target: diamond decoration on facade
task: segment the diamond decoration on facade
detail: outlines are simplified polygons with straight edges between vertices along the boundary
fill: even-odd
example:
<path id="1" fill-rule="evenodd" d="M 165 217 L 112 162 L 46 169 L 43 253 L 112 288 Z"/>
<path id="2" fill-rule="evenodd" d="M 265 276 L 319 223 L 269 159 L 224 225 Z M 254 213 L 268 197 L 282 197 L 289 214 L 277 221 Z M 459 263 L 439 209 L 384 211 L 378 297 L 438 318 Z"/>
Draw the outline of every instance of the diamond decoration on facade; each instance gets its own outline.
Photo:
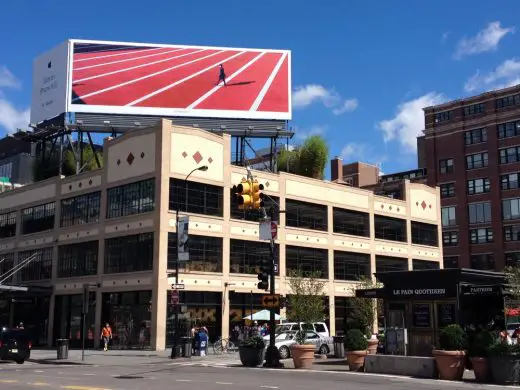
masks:
<path id="1" fill-rule="evenodd" d="M 145 157 L 145 153 L 143 151 L 140 156 L 142 157 L 140 158 L 144 158 Z"/>
<path id="2" fill-rule="evenodd" d="M 266 181 L 265 183 L 265 187 L 269 187 L 270 184 L 269 181 Z"/>
<path id="3" fill-rule="evenodd" d="M 419 202 L 416 202 L 416 206 L 419 206 Z"/>
<path id="4" fill-rule="evenodd" d="M 208 162 L 211 164 L 213 161 L 214 160 L 210 157 L 209 159 L 208 157 Z"/>
<path id="5" fill-rule="evenodd" d="M 427 207 L 427 205 L 425 201 L 422 201 L 421 206 L 423 210 Z"/>
<path id="6" fill-rule="evenodd" d="M 188 155 L 185 151 L 182 153 L 183 158 L 186 158 Z"/>
<path id="7" fill-rule="evenodd" d="M 381 209 L 385 208 L 384 207 L 384 204 L 381 204 Z"/>
<path id="8" fill-rule="evenodd" d="M 202 156 L 200 153 L 200 152 L 197 151 L 192 157 L 195 161 L 198 165 L 199 164 L 203 157 Z"/>
<path id="9" fill-rule="evenodd" d="M 397 209 L 397 212 L 401 211 L 400 210 L 399 206 Z"/>
<path id="10" fill-rule="evenodd" d="M 119 158 L 117 161 L 117 162 L 118 167 L 121 163 L 121 161 Z"/>
<path id="11" fill-rule="evenodd" d="M 429 209 L 433 208 L 432 207 L 431 203 L 429 206 Z"/>
<path id="12" fill-rule="evenodd" d="M 135 158 L 133 154 L 132 153 L 128 153 L 130 154 L 128 155 L 126 160 L 129 165 L 133 165 L 132 164 Z"/>

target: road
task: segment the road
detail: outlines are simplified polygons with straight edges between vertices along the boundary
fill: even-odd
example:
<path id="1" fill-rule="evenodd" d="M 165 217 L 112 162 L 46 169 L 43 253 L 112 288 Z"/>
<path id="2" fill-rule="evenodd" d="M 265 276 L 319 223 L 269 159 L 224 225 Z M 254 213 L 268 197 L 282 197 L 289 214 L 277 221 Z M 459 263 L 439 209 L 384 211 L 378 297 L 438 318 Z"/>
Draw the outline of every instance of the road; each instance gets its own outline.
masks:
<path id="1" fill-rule="evenodd" d="M 388 376 L 380 376 L 360 373 L 307 371 L 288 369 L 281 370 L 257 368 L 245 368 L 216 361 L 198 362 L 176 362 L 166 361 L 161 363 L 142 364 L 137 366 L 107 365 L 63 365 L 27 363 L 23 365 L 7 363 L 0 364 L 0 389 L 21 390 L 58 389 L 81 390 L 129 390 L 138 389 L 213 390 L 229 389 L 234 390 L 253 390 L 272 389 L 289 390 L 293 389 L 312 390 L 323 388 L 330 390 L 385 390 L 486 389 L 493 387 L 473 383 L 449 382 Z"/>

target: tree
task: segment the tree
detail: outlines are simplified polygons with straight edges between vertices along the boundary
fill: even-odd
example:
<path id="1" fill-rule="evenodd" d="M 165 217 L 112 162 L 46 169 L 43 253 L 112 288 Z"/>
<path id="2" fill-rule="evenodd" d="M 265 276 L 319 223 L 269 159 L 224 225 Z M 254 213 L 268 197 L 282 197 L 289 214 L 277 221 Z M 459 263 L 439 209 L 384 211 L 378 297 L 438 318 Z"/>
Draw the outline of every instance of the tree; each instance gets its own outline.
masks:
<path id="1" fill-rule="evenodd" d="M 509 266 L 504 269 L 506 282 L 507 286 L 506 289 L 508 293 L 513 299 L 518 300 L 520 299 L 520 267 L 513 267 Z"/>
<path id="2" fill-rule="evenodd" d="M 293 151 L 283 150 L 278 157 L 278 170 L 296 174 L 317 179 L 323 179 L 325 168 L 329 158 L 329 148 L 327 143 L 323 137 L 315 135 L 307 138 L 302 145 L 296 146 Z"/>
<path id="3" fill-rule="evenodd" d="M 355 291 L 358 289 L 372 289 L 381 287 L 380 283 L 374 281 L 370 278 L 366 277 L 361 277 L 358 283 L 352 290 L 354 296 L 351 300 L 353 310 L 352 319 L 353 327 L 360 330 L 368 336 L 372 333 L 373 325 L 381 308 L 382 303 L 381 299 L 361 298 L 355 297 Z"/>

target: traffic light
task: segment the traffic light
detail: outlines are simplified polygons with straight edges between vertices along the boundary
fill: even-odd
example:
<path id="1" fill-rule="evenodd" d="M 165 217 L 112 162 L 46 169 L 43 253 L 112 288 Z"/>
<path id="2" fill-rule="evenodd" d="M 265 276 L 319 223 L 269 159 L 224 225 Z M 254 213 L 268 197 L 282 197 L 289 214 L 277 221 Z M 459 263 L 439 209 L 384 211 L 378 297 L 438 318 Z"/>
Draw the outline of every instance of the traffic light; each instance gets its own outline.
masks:
<path id="1" fill-rule="evenodd" d="M 264 194 L 261 192 L 264 188 L 263 184 L 258 183 L 258 181 L 254 180 L 252 184 L 252 208 L 257 209 L 264 207 Z"/>
<path id="2" fill-rule="evenodd" d="M 260 269 L 258 275 L 258 280 L 260 281 L 257 285 L 258 289 L 264 290 L 268 290 L 269 288 L 269 271 L 270 273 L 269 264 L 269 260 L 266 258 L 262 258 L 261 262 L 260 263 Z"/>
<path id="3" fill-rule="evenodd" d="M 280 306 L 279 304 L 280 309 L 282 309 L 286 307 L 287 305 L 287 298 L 284 296 L 280 296 Z"/>
<path id="4" fill-rule="evenodd" d="M 252 193 L 253 184 L 251 180 L 242 179 L 241 183 L 233 187 L 233 191 L 235 194 L 235 201 L 241 211 L 242 210 L 248 209 L 252 206 L 253 202 Z"/>

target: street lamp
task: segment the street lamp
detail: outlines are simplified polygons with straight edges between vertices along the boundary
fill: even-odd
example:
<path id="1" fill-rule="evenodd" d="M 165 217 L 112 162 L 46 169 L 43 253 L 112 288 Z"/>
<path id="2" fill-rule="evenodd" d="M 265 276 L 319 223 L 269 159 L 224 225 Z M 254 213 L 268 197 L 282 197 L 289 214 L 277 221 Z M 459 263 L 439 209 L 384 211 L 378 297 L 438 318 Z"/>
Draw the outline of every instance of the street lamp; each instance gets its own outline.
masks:
<path id="1" fill-rule="evenodd" d="M 179 222 L 179 213 L 180 203 L 179 190 L 177 189 L 176 216 L 176 236 L 177 248 L 176 252 L 175 273 L 175 284 L 178 285 L 179 283 Z M 171 353 L 171 358 L 173 359 L 177 357 L 178 336 L 179 330 L 179 313 L 178 307 L 175 308 L 174 327 L 174 344 Z M 188 189 L 187 185 L 189 177 L 196 171 L 202 171 L 204 172 L 208 170 L 208 165 L 204 165 L 194 169 L 188 174 L 184 180 L 185 198 L 185 211 L 187 211 L 187 207 Z"/>

